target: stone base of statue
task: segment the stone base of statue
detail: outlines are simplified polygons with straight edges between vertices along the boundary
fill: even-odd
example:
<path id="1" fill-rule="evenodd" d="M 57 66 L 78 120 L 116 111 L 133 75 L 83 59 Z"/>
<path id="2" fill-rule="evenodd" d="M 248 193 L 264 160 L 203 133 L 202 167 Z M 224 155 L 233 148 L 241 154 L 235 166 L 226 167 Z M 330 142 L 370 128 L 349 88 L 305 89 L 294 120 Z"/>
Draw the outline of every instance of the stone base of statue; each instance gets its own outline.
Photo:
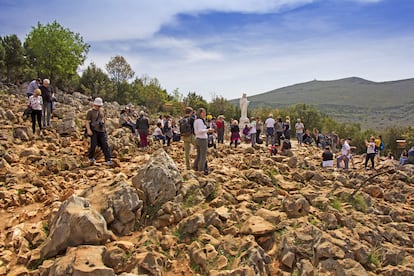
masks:
<path id="1" fill-rule="evenodd" d="M 239 127 L 241 132 L 242 132 L 246 124 L 248 125 L 250 124 L 250 120 L 246 117 L 243 118 L 242 116 L 239 121 Z"/>

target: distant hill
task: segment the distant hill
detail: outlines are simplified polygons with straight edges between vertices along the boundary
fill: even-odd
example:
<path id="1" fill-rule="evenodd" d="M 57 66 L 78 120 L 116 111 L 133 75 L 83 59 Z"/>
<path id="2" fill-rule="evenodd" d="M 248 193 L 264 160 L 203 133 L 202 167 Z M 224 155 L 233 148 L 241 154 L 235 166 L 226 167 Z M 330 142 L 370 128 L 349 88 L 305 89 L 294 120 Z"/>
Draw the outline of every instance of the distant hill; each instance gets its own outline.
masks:
<path id="1" fill-rule="evenodd" d="M 330 115 L 337 120 L 343 122 L 359 122 L 363 127 L 380 128 L 392 125 L 414 125 L 414 78 L 403 80 L 384 82 L 374 82 L 360 78 L 354 77 L 330 81 L 320 81 L 316 80 L 273 90 L 262 94 L 252 96 L 248 96 L 250 103 L 249 108 L 264 107 L 279 108 L 294 105 L 301 103 L 312 104 L 322 112 Z M 238 98 L 230 101 L 238 105 Z"/>

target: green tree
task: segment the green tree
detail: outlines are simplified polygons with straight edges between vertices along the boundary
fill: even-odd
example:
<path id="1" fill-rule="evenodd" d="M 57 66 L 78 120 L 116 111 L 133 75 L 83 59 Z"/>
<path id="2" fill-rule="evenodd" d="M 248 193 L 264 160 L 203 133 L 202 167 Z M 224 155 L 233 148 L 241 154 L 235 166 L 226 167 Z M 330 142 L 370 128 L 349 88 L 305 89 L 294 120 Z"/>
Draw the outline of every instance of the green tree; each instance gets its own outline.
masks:
<path id="1" fill-rule="evenodd" d="M 409 149 L 409 147 L 414 145 L 414 128 L 412 127 L 407 127 L 396 126 L 392 127 L 389 127 L 381 131 L 382 137 L 385 147 L 385 154 L 389 152 L 391 152 L 398 156 L 400 155 L 403 150 L 402 148 L 399 148 L 399 146 L 396 141 L 399 140 L 405 140 L 406 142 L 406 147 L 405 149 Z"/>
<path id="2" fill-rule="evenodd" d="M 83 42 L 83 38 L 78 33 L 74 33 L 55 22 L 43 25 L 38 22 L 37 26 L 32 28 L 31 32 L 27 36 L 24 44 L 26 51 L 28 60 L 30 64 L 38 72 L 38 76 L 48 78 L 52 81 L 52 85 L 62 85 L 68 80 L 72 80 L 74 75 L 77 75 L 77 68 L 84 63 L 90 46 Z"/>
<path id="3" fill-rule="evenodd" d="M 215 118 L 219 115 L 223 115 L 227 119 L 233 118 L 237 118 L 240 113 L 237 114 L 237 110 L 236 106 L 231 103 L 226 99 L 223 97 L 219 96 L 215 96 L 211 101 L 208 106 L 208 112 L 214 116 Z"/>
<path id="4" fill-rule="evenodd" d="M 23 78 L 24 67 L 25 63 L 24 54 L 24 49 L 20 40 L 14 33 L 13 35 L 6 36 L 1 39 L 1 43 L 4 50 L 4 59 L 3 57 L 4 65 L 4 69 L 6 77 L 6 80 L 10 82 L 14 82 Z"/>
<path id="5" fill-rule="evenodd" d="M 3 46 L 1 42 L 0 45 L 0 74 L 3 75 L 3 73 L 2 73 L 5 69 L 4 65 L 5 63 L 5 51 Z M 2 77 L 0 77 L 0 81 L 2 81 Z M 0 42 L 2 38 L 0 36 Z"/>
<path id="6" fill-rule="evenodd" d="M 108 72 L 110 78 L 113 82 L 116 89 L 118 102 L 121 103 L 127 103 L 129 95 L 128 94 L 129 89 L 128 84 L 128 80 L 132 78 L 135 74 L 131 67 L 124 57 L 117 55 L 119 56 L 112 57 L 110 61 L 106 65 L 106 69 Z"/>
<path id="7" fill-rule="evenodd" d="M 136 78 L 132 84 L 132 96 L 131 98 L 134 103 L 145 106 L 150 112 L 155 113 L 162 110 L 163 106 L 167 102 L 168 98 L 168 94 L 161 86 L 159 82 L 156 78 L 151 78 L 145 75 L 141 78 Z"/>
<path id="8" fill-rule="evenodd" d="M 178 88 L 176 88 L 172 93 L 171 95 L 168 95 L 167 101 L 166 105 L 167 104 L 171 106 L 171 115 L 175 116 L 184 114 L 185 106 L 183 99 L 185 97 L 180 93 Z"/>
<path id="9" fill-rule="evenodd" d="M 199 108 L 203 108 L 207 109 L 208 108 L 208 104 L 206 100 L 200 95 L 199 95 L 194 92 L 189 92 L 185 98 L 183 99 L 186 106 L 192 107 L 195 111 L 196 110 Z"/>
<path id="10" fill-rule="evenodd" d="M 113 88 L 110 80 L 107 74 L 104 73 L 103 70 L 98 67 L 93 63 L 91 63 L 82 74 L 80 81 L 80 88 L 84 93 L 93 97 L 94 98 L 98 96 L 104 97 L 107 100 L 111 101 L 116 99 L 116 95 L 113 92 Z"/>
<path id="11" fill-rule="evenodd" d="M 314 106 L 306 104 L 298 104 L 293 107 L 289 107 L 285 109 L 280 113 L 285 114 L 290 116 L 292 125 L 293 127 L 296 122 L 297 118 L 300 118 L 304 125 L 306 129 L 308 129 L 312 132 L 313 128 L 321 129 L 322 125 L 322 114 L 317 110 L 316 110 Z"/>

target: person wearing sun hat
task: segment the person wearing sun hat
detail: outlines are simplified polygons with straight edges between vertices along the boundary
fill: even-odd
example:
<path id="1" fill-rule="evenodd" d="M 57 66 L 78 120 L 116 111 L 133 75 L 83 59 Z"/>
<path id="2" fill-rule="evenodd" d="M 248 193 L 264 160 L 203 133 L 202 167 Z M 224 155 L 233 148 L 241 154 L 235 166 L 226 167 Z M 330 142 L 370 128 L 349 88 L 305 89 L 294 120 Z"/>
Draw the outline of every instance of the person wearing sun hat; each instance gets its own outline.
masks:
<path id="1" fill-rule="evenodd" d="M 298 145 L 301 146 L 303 141 L 303 136 L 305 128 L 303 123 L 302 123 L 300 118 L 298 118 L 296 123 L 295 126 L 296 133 L 296 137 L 298 141 Z"/>
<path id="2" fill-rule="evenodd" d="M 107 165 L 111 166 L 115 165 L 112 160 L 111 151 L 108 143 L 106 130 L 105 127 L 105 116 L 103 110 L 102 111 L 103 101 L 101 97 L 96 97 L 93 103 L 93 107 L 87 112 L 86 116 L 86 120 L 85 124 L 88 136 L 91 138 L 90 147 L 88 153 L 89 162 L 92 164 L 95 162 L 94 155 L 96 147 L 99 145 L 105 157 L 105 161 Z"/>

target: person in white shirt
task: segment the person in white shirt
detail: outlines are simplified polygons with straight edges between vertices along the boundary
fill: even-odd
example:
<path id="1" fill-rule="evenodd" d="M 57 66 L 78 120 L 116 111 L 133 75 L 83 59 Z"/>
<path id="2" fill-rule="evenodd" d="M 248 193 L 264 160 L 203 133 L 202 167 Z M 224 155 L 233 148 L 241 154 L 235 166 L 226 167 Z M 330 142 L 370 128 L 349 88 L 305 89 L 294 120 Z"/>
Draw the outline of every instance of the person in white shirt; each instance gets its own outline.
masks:
<path id="1" fill-rule="evenodd" d="M 166 137 L 164 136 L 162 131 L 161 128 L 162 126 L 160 122 L 159 123 L 158 121 L 157 126 L 154 131 L 152 135 L 153 135 L 153 137 L 157 140 L 161 140 L 163 144 L 164 145 L 166 141 Z"/>
<path id="2" fill-rule="evenodd" d="M 36 120 L 37 120 L 39 128 L 39 134 L 40 134 L 42 127 L 41 123 L 42 115 L 42 107 L 43 101 L 41 96 L 41 90 L 39 89 L 35 89 L 33 94 L 29 98 L 29 104 L 28 104 L 32 110 L 31 116 L 32 122 L 32 128 L 33 134 L 35 134 Z"/>
<path id="3" fill-rule="evenodd" d="M 348 140 L 340 139 L 340 143 L 342 144 L 341 155 L 337 157 L 337 168 L 338 168 L 342 167 L 340 165 L 341 161 L 344 161 L 344 168 L 347 170 L 349 167 L 349 156 L 351 152 L 351 149 L 349 145 Z"/>
<path id="4" fill-rule="evenodd" d="M 255 146 L 257 138 L 256 137 L 257 130 L 256 129 L 256 121 L 254 117 L 252 117 L 251 120 L 249 134 L 250 132 L 251 145 L 254 146 Z"/>
<path id="5" fill-rule="evenodd" d="M 270 137 L 272 147 L 274 144 L 274 129 L 275 121 L 273 118 L 273 114 L 269 114 L 269 115 L 264 124 L 265 124 L 266 132 L 266 145 L 267 147 L 269 143 L 269 139 Z"/>
<path id="6" fill-rule="evenodd" d="M 376 145 L 375 141 L 375 137 L 370 137 L 370 141 L 369 142 L 365 140 L 365 142 L 367 149 L 365 161 L 365 169 L 368 169 L 368 160 L 371 160 L 371 169 L 374 170 L 374 161 L 376 153 L 375 150 Z"/>
<path id="7" fill-rule="evenodd" d="M 298 141 L 298 145 L 301 146 L 303 141 L 303 137 L 304 131 L 305 128 L 303 123 L 300 121 L 302 120 L 298 118 L 297 121 L 296 125 L 295 123 L 296 137 Z"/>
<path id="8" fill-rule="evenodd" d="M 206 159 L 208 144 L 208 133 L 213 133 L 214 129 L 208 129 L 205 122 L 206 115 L 206 111 L 203 107 L 197 110 L 197 118 L 194 122 L 194 132 L 196 139 L 196 148 L 197 154 L 194 163 L 193 167 L 195 171 L 203 172 L 205 175 L 208 174 L 208 169 L 206 166 Z"/>

